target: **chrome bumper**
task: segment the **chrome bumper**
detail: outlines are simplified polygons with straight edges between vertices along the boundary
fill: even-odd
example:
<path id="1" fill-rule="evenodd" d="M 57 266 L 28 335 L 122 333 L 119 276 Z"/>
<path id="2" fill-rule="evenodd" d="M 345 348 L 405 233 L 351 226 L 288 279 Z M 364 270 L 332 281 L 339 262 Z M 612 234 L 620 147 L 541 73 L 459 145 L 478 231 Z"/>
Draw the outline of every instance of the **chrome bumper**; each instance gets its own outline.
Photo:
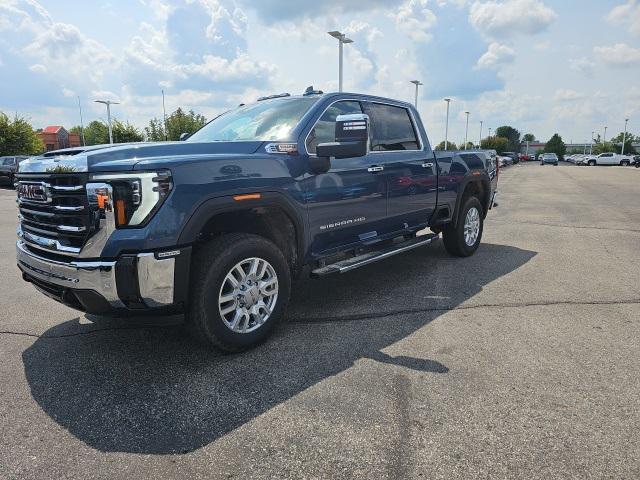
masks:
<path id="1" fill-rule="evenodd" d="M 101 295 L 113 309 L 126 309 L 127 307 L 119 297 L 116 279 L 116 261 L 77 261 L 61 262 L 42 257 L 29 250 L 24 241 L 18 240 L 16 244 L 17 262 L 20 269 L 28 275 L 43 282 L 74 290 L 91 290 Z M 158 258 L 152 253 L 142 253 L 137 255 L 136 263 L 140 297 L 145 306 L 152 308 L 172 305 L 174 301 L 174 289 L 175 257 Z"/>

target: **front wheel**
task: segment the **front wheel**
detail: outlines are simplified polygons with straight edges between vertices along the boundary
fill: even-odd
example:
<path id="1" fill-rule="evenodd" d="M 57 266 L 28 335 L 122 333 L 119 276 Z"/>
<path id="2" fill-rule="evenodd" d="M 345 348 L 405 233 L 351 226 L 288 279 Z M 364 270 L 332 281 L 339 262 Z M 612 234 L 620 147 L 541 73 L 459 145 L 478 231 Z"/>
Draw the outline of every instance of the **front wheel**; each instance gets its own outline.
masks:
<path id="1" fill-rule="evenodd" d="M 588 163 L 589 166 L 594 166 L 596 165 L 596 161 L 594 160 L 590 160 Z"/>
<path id="2" fill-rule="evenodd" d="M 228 234 L 212 241 L 202 247 L 194 256 L 189 310 L 186 316 L 187 325 L 197 339 L 224 351 L 237 352 L 251 348 L 268 338 L 281 318 L 289 299 L 291 279 L 290 269 L 282 253 L 275 244 L 260 236 L 247 234 Z"/>
<path id="3" fill-rule="evenodd" d="M 625 160 L 621 162 L 621 166 L 625 166 L 626 167 L 630 165 L 630 162 L 626 160 Z"/>
<path id="4" fill-rule="evenodd" d="M 443 229 L 443 241 L 445 248 L 450 255 L 460 257 L 467 257 L 474 254 L 480 244 L 483 231 L 483 209 L 481 204 L 477 197 L 467 197 L 461 209 L 456 226 L 449 224 Z"/>

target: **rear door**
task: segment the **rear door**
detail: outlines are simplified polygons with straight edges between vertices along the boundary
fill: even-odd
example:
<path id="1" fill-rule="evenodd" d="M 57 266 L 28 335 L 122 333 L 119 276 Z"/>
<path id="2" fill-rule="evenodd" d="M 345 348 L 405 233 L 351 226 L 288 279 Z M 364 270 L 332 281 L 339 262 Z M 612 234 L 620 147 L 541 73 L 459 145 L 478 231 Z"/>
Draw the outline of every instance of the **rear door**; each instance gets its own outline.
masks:
<path id="1" fill-rule="evenodd" d="M 416 121 L 411 111 L 406 106 L 372 102 L 365 102 L 364 107 L 371 120 L 371 158 L 385 158 L 384 164 L 388 196 L 387 203 L 389 227 L 393 232 L 427 224 L 436 206 L 437 194 L 437 174 L 434 156 L 422 140 Z"/>
<path id="2" fill-rule="evenodd" d="M 334 249 L 341 249 L 348 245 L 355 244 L 374 238 L 383 231 L 387 213 L 387 201 L 386 180 L 382 158 L 371 154 L 363 157 L 338 159 L 333 159 L 330 170 L 326 173 L 312 175 L 306 178 L 302 182 L 307 208 L 313 254 L 325 254 Z M 316 144 L 335 141 L 335 123 L 337 115 L 363 113 L 361 103 L 356 100 L 341 100 L 331 104 L 321 115 L 307 135 L 305 145 L 308 155 L 315 155 Z"/>
<path id="3" fill-rule="evenodd" d="M 599 164 L 608 165 L 613 165 L 615 162 L 615 158 L 613 153 L 603 153 L 597 160 Z"/>

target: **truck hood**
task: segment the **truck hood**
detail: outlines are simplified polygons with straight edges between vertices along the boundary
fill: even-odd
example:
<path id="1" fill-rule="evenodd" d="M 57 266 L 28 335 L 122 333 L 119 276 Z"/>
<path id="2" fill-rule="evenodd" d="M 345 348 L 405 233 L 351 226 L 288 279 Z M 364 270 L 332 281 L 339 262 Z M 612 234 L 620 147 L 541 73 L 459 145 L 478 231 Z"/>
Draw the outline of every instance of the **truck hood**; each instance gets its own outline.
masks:
<path id="1" fill-rule="evenodd" d="M 167 142 L 128 144 L 91 151 L 87 151 L 73 156 L 43 157 L 33 157 L 20 163 L 19 169 L 20 173 L 59 173 L 105 171 L 122 171 L 133 170 L 138 163 L 142 161 L 171 159 L 175 162 L 182 158 L 187 159 L 203 156 L 217 156 L 251 154 L 255 153 L 264 142 L 258 141 L 245 141 L 241 142 L 211 142 L 203 143 L 181 142 Z"/>

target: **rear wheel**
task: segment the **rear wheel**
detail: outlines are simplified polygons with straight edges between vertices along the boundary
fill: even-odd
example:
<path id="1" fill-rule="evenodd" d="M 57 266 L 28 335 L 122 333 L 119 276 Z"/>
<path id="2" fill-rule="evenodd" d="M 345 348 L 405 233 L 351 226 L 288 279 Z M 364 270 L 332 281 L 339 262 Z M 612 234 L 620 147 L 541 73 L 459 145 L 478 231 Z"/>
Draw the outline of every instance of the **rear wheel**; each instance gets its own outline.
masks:
<path id="1" fill-rule="evenodd" d="M 467 257 L 473 255 L 480 244 L 483 231 L 483 209 L 478 197 L 468 197 L 464 202 L 459 215 L 458 220 L 456 225 L 448 224 L 443 231 L 443 241 L 445 248 L 450 255 L 461 257 Z"/>
<path id="2" fill-rule="evenodd" d="M 268 338 L 281 318 L 289 300 L 291 277 L 289 267 L 281 251 L 270 241 L 257 235 L 241 234 L 228 234 L 210 242 L 198 251 L 194 257 L 189 310 L 186 317 L 188 327 L 197 339 L 222 350 L 233 352 L 249 349 Z"/>

